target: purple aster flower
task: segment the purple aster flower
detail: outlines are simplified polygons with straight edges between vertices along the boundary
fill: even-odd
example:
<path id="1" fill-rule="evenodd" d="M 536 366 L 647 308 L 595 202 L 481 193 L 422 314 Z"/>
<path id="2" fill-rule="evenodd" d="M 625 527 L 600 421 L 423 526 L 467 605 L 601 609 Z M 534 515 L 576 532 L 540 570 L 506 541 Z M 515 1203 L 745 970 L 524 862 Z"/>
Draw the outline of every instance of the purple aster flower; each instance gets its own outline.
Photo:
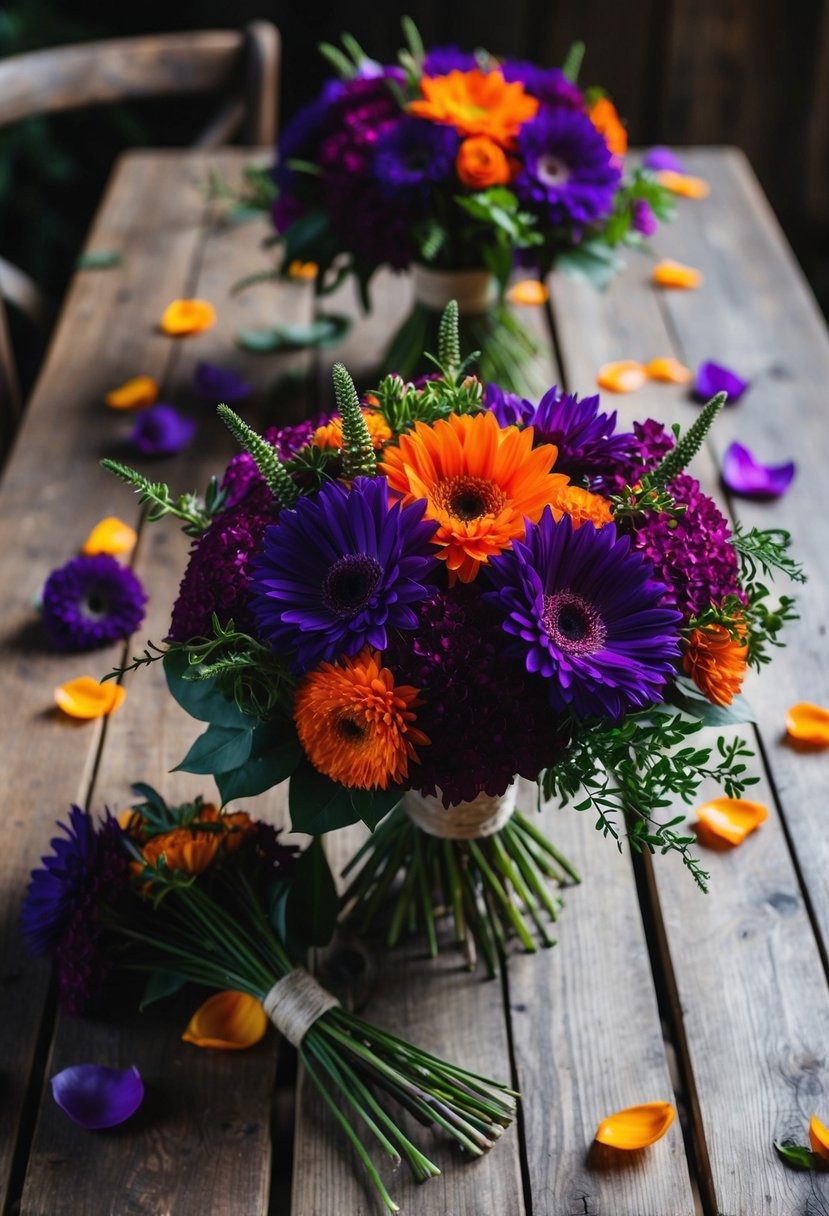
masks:
<path id="1" fill-rule="evenodd" d="M 648 201 L 644 199 L 638 199 L 633 202 L 631 210 L 631 220 L 633 229 L 647 238 L 655 234 L 658 228 L 658 221 Z"/>
<path id="2" fill-rule="evenodd" d="M 643 167 L 655 171 L 667 170 L 678 173 L 684 173 L 685 169 L 682 163 L 669 147 L 657 145 L 648 150 L 643 159 Z"/>
<path id="3" fill-rule="evenodd" d="M 423 75 L 431 77 L 447 75 L 453 71 L 467 72 L 473 70 L 479 66 L 475 54 L 462 51 L 454 44 L 440 47 L 431 48 L 425 55 L 423 65 Z"/>
<path id="4" fill-rule="evenodd" d="M 489 569 L 497 590 L 486 595 L 505 615 L 502 628 L 517 639 L 513 648 L 524 656 L 527 670 L 546 678 L 551 707 L 559 711 L 570 710 L 579 717 L 599 716 L 617 718 L 627 711 L 662 700 L 664 686 L 675 672 L 675 661 L 679 653 L 679 613 L 664 605 L 665 586 L 651 577 L 653 568 L 631 546 L 630 538 L 618 535 L 612 523 L 597 530 L 589 520 L 576 530 L 566 514 L 557 524 L 547 507 L 539 523 L 528 527 L 525 543 L 514 542 L 512 550 L 490 560 Z"/>
<path id="5" fill-rule="evenodd" d="M 251 585 L 251 607 L 260 635 L 280 651 L 295 651 L 294 669 L 304 673 L 321 662 L 354 655 L 366 644 L 384 651 L 390 629 L 414 629 L 418 620 L 411 606 L 428 596 L 428 587 L 423 582 L 437 565 L 430 540 L 438 524 L 423 520 L 425 499 L 404 507 L 399 503 L 389 504 L 387 480 L 357 477 L 349 491 L 338 482 L 325 485 L 316 498 L 301 498 L 295 510 L 281 512 L 279 522 L 265 532 L 263 556 L 255 563 Z"/>
<path id="6" fill-rule="evenodd" d="M 100 910 L 103 905 L 118 907 L 129 894 L 129 862 L 122 843 L 122 832 L 116 821 L 109 815 L 96 833 L 90 814 L 73 805 L 68 824 L 57 824 L 66 837 L 56 837 L 51 842 L 52 853 L 42 859 L 43 867 L 32 872 L 21 912 L 21 929 L 31 954 L 54 953 L 59 995 L 62 1005 L 71 1013 L 81 1012 L 91 1004 L 99 993 L 110 964 L 103 948 Z"/>
<path id="7" fill-rule="evenodd" d="M 612 210 L 614 195 L 622 175 L 604 139 L 587 116 L 577 111 L 560 108 L 554 111 L 543 111 L 522 127 L 518 136 L 518 147 L 523 166 L 514 183 L 515 192 L 526 203 L 538 210 L 553 224 L 564 225 L 572 224 L 579 228 L 603 217 Z"/>
<path id="8" fill-rule="evenodd" d="M 171 406 L 164 404 L 157 404 L 149 409 L 141 411 L 129 436 L 129 441 L 141 455 L 150 457 L 176 454 L 188 446 L 195 434 L 197 424 L 195 420 L 185 417 Z"/>
<path id="9" fill-rule="evenodd" d="M 560 107 L 583 112 L 585 103 L 581 90 L 566 77 L 561 69 L 555 67 L 546 69 L 525 61 L 507 61 L 502 66 L 501 70 L 505 80 L 509 82 L 520 81 L 527 92 L 553 108 Z"/>
<path id="10" fill-rule="evenodd" d="M 523 663 L 508 653 L 497 607 L 487 603 L 478 584 L 457 584 L 454 588 L 439 591 L 418 606 L 418 625 L 415 633 L 393 636 L 383 661 L 394 673 L 396 681 L 424 689 L 424 703 L 418 710 L 418 726 L 428 734 L 432 745 L 420 751 L 420 764 L 411 770 L 411 782 L 426 794 L 442 790 L 444 806 L 476 798 L 482 791 L 494 797 L 503 794 L 516 774 L 535 781 L 540 771 L 559 760 L 568 741 L 549 705 L 545 683 L 540 677 L 528 676 Z M 515 706 L 521 705 L 521 729 L 515 729 Z"/>
<path id="11" fill-rule="evenodd" d="M 213 403 L 235 404 L 244 400 L 251 395 L 253 388 L 234 369 L 224 368 L 202 361 L 197 364 L 194 374 L 194 386 L 198 394 L 206 400 Z"/>
<path id="12" fill-rule="evenodd" d="M 461 140 L 453 127 L 406 116 L 389 128 L 378 138 L 374 162 L 374 172 L 384 193 L 391 198 L 398 194 L 410 199 L 413 193 L 426 202 L 435 185 L 443 180 L 454 178 L 454 163 Z"/>
<path id="13" fill-rule="evenodd" d="M 568 474 L 571 478 L 588 477 L 594 486 L 614 466 L 628 457 L 635 442 L 634 435 L 627 433 L 614 434 L 617 417 L 616 411 L 609 415 L 599 412 L 600 396 L 596 395 L 579 400 L 577 395 L 560 393 L 554 385 L 543 397 L 531 415 L 526 418 L 525 425 L 533 425 L 535 432 L 534 443 L 552 443 L 559 449 L 554 470 Z"/>
<path id="14" fill-rule="evenodd" d="M 728 394 L 727 404 L 735 404 L 751 384 L 750 382 L 723 365 L 709 361 L 701 364 L 698 370 L 694 390 L 695 397 L 702 402 L 706 402 L 717 393 L 723 391 Z"/>
<path id="15" fill-rule="evenodd" d="M 42 594 L 42 621 L 51 642 L 57 650 L 79 652 L 104 646 L 113 641 L 127 638 L 142 623 L 147 596 L 138 578 L 130 569 L 122 566 L 110 555 L 101 554 L 90 556 L 83 555 L 72 559 L 49 575 Z"/>
<path id="16" fill-rule="evenodd" d="M 483 406 L 494 413 L 498 422 L 501 427 L 512 425 L 523 427 L 533 415 L 535 408 L 528 400 L 520 398 L 517 394 L 501 389 L 497 384 L 490 382 L 485 387 L 483 399 Z"/>
<path id="17" fill-rule="evenodd" d="M 729 447 L 724 454 L 722 466 L 722 479 L 727 488 L 740 496 L 758 498 L 775 498 L 781 496 L 788 488 L 795 474 L 795 464 L 791 462 L 776 466 L 761 464 L 750 451 L 735 441 Z"/>
<path id="18" fill-rule="evenodd" d="M 69 1118 L 84 1128 L 90 1130 L 108 1128 L 122 1123 L 132 1116 L 142 1103 L 144 1096 L 144 1084 L 136 1066 L 121 1070 L 90 1064 L 70 1066 L 51 1077 L 51 1087 L 54 1100 Z"/>

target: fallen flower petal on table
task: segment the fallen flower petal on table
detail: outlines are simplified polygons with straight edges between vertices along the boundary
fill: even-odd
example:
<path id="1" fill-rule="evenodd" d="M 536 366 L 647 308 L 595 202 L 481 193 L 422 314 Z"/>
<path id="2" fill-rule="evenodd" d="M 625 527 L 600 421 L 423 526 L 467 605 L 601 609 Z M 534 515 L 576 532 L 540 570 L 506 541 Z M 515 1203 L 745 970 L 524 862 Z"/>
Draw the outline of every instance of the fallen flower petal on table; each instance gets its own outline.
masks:
<path id="1" fill-rule="evenodd" d="M 726 392 L 728 396 L 727 404 L 734 404 L 744 393 L 751 383 L 726 366 L 710 361 L 705 361 L 698 368 L 694 390 L 694 394 L 697 399 L 704 403 L 719 392 Z"/>
<path id="2" fill-rule="evenodd" d="M 506 293 L 509 302 L 518 306 L 535 306 L 544 304 L 549 298 L 549 292 L 546 286 L 538 279 L 526 279 L 515 283 Z"/>
<path id="3" fill-rule="evenodd" d="M 813 1114 L 810 1121 L 809 1128 L 809 1139 L 813 1151 L 825 1160 L 829 1160 L 829 1129 L 818 1118 L 816 1114 Z"/>
<path id="4" fill-rule="evenodd" d="M 693 199 L 705 199 L 710 193 L 710 185 L 706 180 L 695 176 L 666 169 L 662 169 L 656 173 L 658 183 L 664 188 L 677 195 Z"/>
<path id="5" fill-rule="evenodd" d="M 184 449 L 191 441 L 195 433 L 197 424 L 195 420 L 185 417 L 171 406 L 164 404 L 160 404 L 139 416 L 133 429 L 129 436 L 129 440 L 140 454 L 146 456 L 156 456 L 176 454 Z"/>
<path id="6" fill-rule="evenodd" d="M 644 366 L 648 378 L 668 383 L 679 384 L 689 383 L 694 378 L 692 370 L 673 357 L 660 357 L 652 360 Z"/>
<path id="7" fill-rule="evenodd" d="M 738 845 L 768 817 L 768 811 L 765 805 L 747 800 L 733 798 L 721 797 L 703 805 L 696 810 L 699 821 L 707 832 L 731 845 Z"/>
<path id="8" fill-rule="evenodd" d="M 245 381 L 241 375 L 233 369 L 225 368 L 202 361 L 197 364 L 194 374 L 193 383 L 198 394 L 208 401 L 214 403 L 235 404 L 244 400 L 251 395 L 253 390 L 251 385 Z"/>
<path id="9" fill-rule="evenodd" d="M 82 1064 L 66 1068 L 51 1078 L 51 1086 L 54 1099 L 68 1117 L 88 1131 L 112 1127 L 124 1122 L 136 1112 L 144 1099 L 144 1083 L 136 1066 L 121 1070 L 90 1064 Z"/>
<path id="10" fill-rule="evenodd" d="M 82 676 L 58 686 L 55 691 L 55 700 L 61 710 L 69 716 L 80 719 L 92 719 L 108 715 L 116 710 L 123 702 L 126 696 L 126 691 L 123 686 L 112 682 L 102 684 L 90 676 Z"/>
<path id="11" fill-rule="evenodd" d="M 643 159 L 643 167 L 654 171 L 669 170 L 678 174 L 684 174 L 684 165 L 672 150 L 666 146 L 656 145 L 647 151 Z"/>
<path id="12" fill-rule="evenodd" d="M 114 516 L 109 516 L 100 520 L 91 531 L 83 544 L 81 552 L 86 556 L 103 555 L 117 556 L 130 552 L 137 542 L 137 533 L 131 526 Z"/>
<path id="13" fill-rule="evenodd" d="M 105 404 L 110 408 L 120 410 L 143 409 L 153 405 L 159 397 L 159 383 L 152 377 L 145 375 L 141 375 L 129 379 L 115 389 L 105 395 Z"/>
<path id="14" fill-rule="evenodd" d="M 734 441 L 725 452 L 722 465 L 722 479 L 727 488 L 738 494 L 746 497 L 767 498 L 779 497 L 785 492 L 791 483 L 795 473 L 795 464 L 791 462 L 774 466 L 761 464 L 747 448 Z"/>
<path id="15" fill-rule="evenodd" d="M 674 1107 L 668 1102 L 649 1102 L 621 1110 L 603 1120 L 599 1126 L 595 1138 L 599 1142 L 619 1149 L 632 1150 L 644 1148 L 654 1143 L 665 1135 L 675 1116 Z"/>
<path id="16" fill-rule="evenodd" d="M 311 280 L 317 277 L 319 272 L 319 268 L 316 262 L 310 261 L 305 262 L 296 258 L 289 264 L 288 271 L 289 276 L 296 279 Z"/>
<path id="17" fill-rule="evenodd" d="M 654 266 L 652 274 L 653 282 L 659 286 L 680 289 L 695 289 L 703 283 L 703 276 L 700 271 L 671 259 L 664 259 Z"/>
<path id="18" fill-rule="evenodd" d="M 786 729 L 791 738 L 820 747 L 829 747 L 829 710 L 812 703 L 801 702 L 790 708 L 786 715 Z"/>
<path id="19" fill-rule="evenodd" d="M 160 323 L 161 330 L 170 336 L 180 336 L 202 332 L 215 324 L 217 318 L 215 308 L 207 301 L 200 299 L 179 299 L 171 302 L 164 311 Z"/>
<path id="20" fill-rule="evenodd" d="M 268 1020 L 261 1003 L 254 997 L 242 992 L 228 990 L 217 993 L 204 1002 L 194 1014 L 182 1036 L 183 1041 L 189 1042 L 199 1047 L 208 1047 L 229 1050 L 237 1050 L 249 1047 L 260 1041 L 266 1032 Z"/>
<path id="21" fill-rule="evenodd" d="M 622 360 L 604 364 L 599 370 L 597 377 L 597 385 L 605 390 L 621 393 L 626 393 L 635 391 L 642 387 L 647 378 L 646 370 L 644 365 L 634 360 Z"/>

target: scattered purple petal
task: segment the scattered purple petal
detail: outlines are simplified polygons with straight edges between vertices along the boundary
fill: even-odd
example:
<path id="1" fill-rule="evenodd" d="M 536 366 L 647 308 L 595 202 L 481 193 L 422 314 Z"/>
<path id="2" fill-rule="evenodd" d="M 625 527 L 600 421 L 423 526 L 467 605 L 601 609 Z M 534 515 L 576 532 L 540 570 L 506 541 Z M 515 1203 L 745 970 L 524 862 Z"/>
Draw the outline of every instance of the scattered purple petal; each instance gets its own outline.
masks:
<path id="1" fill-rule="evenodd" d="M 722 471 L 723 481 L 727 488 L 741 496 L 759 498 L 773 498 L 781 496 L 788 488 L 794 476 L 796 467 L 793 461 L 775 466 L 761 464 L 749 450 L 735 441 L 729 446 L 723 458 Z"/>
<path id="2" fill-rule="evenodd" d="M 234 369 L 224 368 L 205 362 L 198 362 L 194 375 L 194 386 L 198 394 L 207 401 L 215 404 L 219 403 L 232 404 L 243 401 L 251 395 L 253 388 Z"/>
<path id="3" fill-rule="evenodd" d="M 90 1130 L 112 1127 L 129 1119 L 141 1105 L 144 1097 L 144 1083 L 136 1066 L 121 1070 L 91 1064 L 83 1064 L 68 1067 L 51 1078 L 52 1093 L 56 1102 L 68 1117 L 81 1126 Z"/>
<path id="4" fill-rule="evenodd" d="M 170 405 L 158 404 L 148 410 L 141 412 L 129 437 L 130 442 L 142 456 L 159 456 L 176 454 L 188 446 L 194 436 L 196 429 L 196 421 L 182 415 Z"/>
<path id="5" fill-rule="evenodd" d="M 705 402 L 715 395 L 720 392 L 726 392 L 728 396 L 727 404 L 734 404 L 743 394 L 749 386 L 750 382 L 725 366 L 710 361 L 702 363 L 699 367 L 694 388 L 694 394 L 698 400 Z"/>
<path id="6" fill-rule="evenodd" d="M 670 148 L 663 146 L 653 146 L 645 155 L 643 159 L 643 166 L 654 171 L 666 170 L 679 173 L 684 173 L 685 169 L 683 164 Z"/>

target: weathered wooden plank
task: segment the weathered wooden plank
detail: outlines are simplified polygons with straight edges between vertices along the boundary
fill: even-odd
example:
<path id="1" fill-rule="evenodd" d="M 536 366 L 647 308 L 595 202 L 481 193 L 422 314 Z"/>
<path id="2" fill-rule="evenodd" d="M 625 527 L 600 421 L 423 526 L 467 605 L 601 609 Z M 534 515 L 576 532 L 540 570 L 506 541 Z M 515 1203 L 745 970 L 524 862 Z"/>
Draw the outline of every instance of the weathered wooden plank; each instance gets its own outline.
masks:
<path id="1" fill-rule="evenodd" d="M 58 1016 L 46 1075 L 86 1058 L 120 1066 L 138 1064 L 151 1099 L 127 1134 L 114 1140 L 91 1135 L 70 1124 L 45 1096 L 35 1133 L 21 1211 L 28 1213 L 130 1213 L 232 1211 L 243 1216 L 261 1216 L 268 1210 L 270 1174 L 270 1113 L 276 1061 L 275 1034 L 244 1054 L 201 1051 L 181 1042 L 180 1034 L 200 997 L 195 991 L 150 1016 L 129 1013 L 116 1024 Z M 166 399 L 179 402 L 188 399 L 195 362 L 200 358 L 225 366 L 233 364 L 258 388 L 254 399 L 244 407 L 247 414 L 261 412 L 272 379 L 298 360 L 243 356 L 234 349 L 233 337 L 241 326 L 268 324 L 275 316 L 310 316 L 311 292 L 297 284 L 231 298 L 229 289 L 259 258 L 264 226 L 255 223 L 240 229 L 216 228 L 209 230 L 186 288 L 216 304 L 219 323 L 197 342 L 175 343 L 164 389 Z M 200 729 L 168 695 L 160 665 L 127 675 L 128 701 L 109 726 L 96 777 L 93 805 L 98 809 L 128 805 L 132 781 L 150 782 L 172 801 L 215 793 L 208 778 L 170 772 Z M 139 650 L 145 636 L 158 641 L 167 633 L 171 608 L 186 561 L 187 541 L 171 521 L 143 529 L 137 570 L 151 596 L 148 617 L 132 649 Z M 202 405 L 199 438 L 168 470 L 172 486 L 201 486 L 225 464 L 235 445 L 209 406 Z M 206 169 L 216 158 L 203 156 L 143 159 L 129 166 L 139 172 L 145 159 L 166 164 L 166 191 L 172 193 L 182 168 L 194 180 L 206 181 Z M 246 154 L 235 152 L 218 160 L 230 184 L 238 179 Z M 257 813 L 279 810 L 279 794 L 257 800 Z M 53 1186 L 58 1166 L 62 1190 L 57 1198 Z"/>

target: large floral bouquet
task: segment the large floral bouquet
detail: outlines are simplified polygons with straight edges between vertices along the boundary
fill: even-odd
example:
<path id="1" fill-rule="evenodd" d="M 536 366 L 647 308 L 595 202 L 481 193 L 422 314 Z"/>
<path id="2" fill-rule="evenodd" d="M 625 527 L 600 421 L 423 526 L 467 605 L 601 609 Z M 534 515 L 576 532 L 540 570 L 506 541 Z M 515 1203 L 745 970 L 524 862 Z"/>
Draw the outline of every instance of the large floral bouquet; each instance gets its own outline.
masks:
<path id="1" fill-rule="evenodd" d="M 747 664 L 761 664 L 793 604 L 786 597 L 772 611 L 759 572 L 793 567 L 779 533 L 732 532 L 715 504 L 685 469 L 725 398 L 715 397 L 681 438 L 651 420 L 622 433 L 596 396 L 582 399 L 550 389 L 536 406 L 468 376 L 460 359 L 454 309 L 443 316 L 438 375 L 417 385 L 388 375 L 362 405 L 343 366 L 333 370 L 338 411 L 329 419 L 259 436 L 226 407 L 218 407 L 246 451 L 232 460 L 208 507 L 106 461 L 160 513 L 178 513 L 196 536 L 164 649 L 149 649 L 135 664 L 163 658 L 172 694 L 207 727 L 180 767 L 214 775 L 224 803 L 288 779 L 293 828 L 319 834 L 362 819 L 374 831 L 347 901 L 364 924 L 381 923 L 392 943 L 405 926 L 422 923 L 435 950 L 434 887 L 444 888 L 437 903 L 453 909 L 458 939 L 482 948 L 491 971 L 504 928 L 514 930 L 529 950 L 556 909 L 546 881 L 568 867 L 528 817 L 515 812 L 515 777 L 538 781 L 541 793 L 594 810 L 602 830 L 648 851 L 678 850 L 701 885 L 706 880 L 675 820 L 659 822 L 659 811 L 677 798 L 690 801 L 703 777 L 714 777 L 734 797 L 749 783 L 741 740 L 721 741 L 717 751 L 686 742 L 706 723 L 740 719 L 737 695 Z"/>
<path id="2" fill-rule="evenodd" d="M 451 47 L 425 51 L 412 23 L 406 22 L 408 45 L 395 65 L 382 65 L 367 57 L 354 40 L 344 36 L 345 51 L 323 46 L 338 75 L 286 127 L 279 144 L 273 219 L 284 249 L 284 267 L 311 260 L 319 266 L 321 289 L 329 289 L 349 272 L 355 275 L 367 307 L 369 278 L 380 265 L 413 270 L 416 305 L 382 362 L 406 378 L 419 371 L 424 350 L 434 350 L 439 313 L 451 297 L 459 300 L 464 346 L 481 351 L 480 374 L 510 389 L 526 387 L 535 343 L 504 305 L 502 297 L 516 261 L 544 278 L 554 266 L 583 273 L 603 285 L 616 270 L 620 245 L 641 243 L 669 213 L 666 193 L 645 170 L 625 171 L 626 133 L 610 100 L 597 87 L 583 91 L 576 83 L 583 47 L 575 46 L 562 70 L 495 58 L 487 52 L 465 53 Z"/>

